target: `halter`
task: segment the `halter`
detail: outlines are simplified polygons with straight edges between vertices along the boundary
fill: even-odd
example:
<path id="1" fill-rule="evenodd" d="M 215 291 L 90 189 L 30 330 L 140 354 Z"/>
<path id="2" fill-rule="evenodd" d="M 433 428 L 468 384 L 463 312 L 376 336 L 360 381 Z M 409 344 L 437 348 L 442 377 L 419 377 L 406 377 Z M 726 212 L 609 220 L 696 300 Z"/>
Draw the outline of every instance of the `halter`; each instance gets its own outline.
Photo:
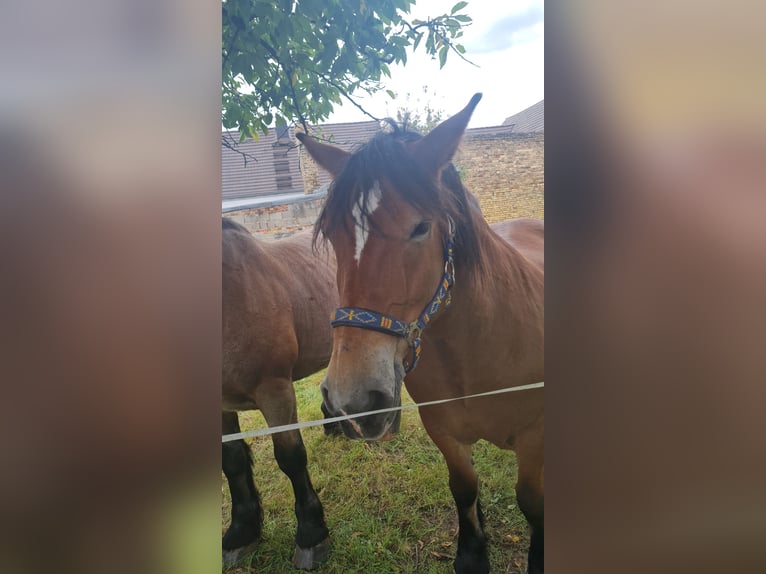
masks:
<path id="1" fill-rule="evenodd" d="M 376 331 L 405 339 L 412 351 L 412 362 L 404 365 L 406 374 L 415 368 L 420 358 L 422 333 L 443 303 L 445 307 L 451 305 L 451 289 L 455 282 L 454 249 L 455 226 L 451 217 L 447 216 L 449 225 L 449 235 L 445 243 L 444 254 L 445 263 L 443 276 L 434 295 L 417 319 L 409 323 L 390 316 L 368 309 L 352 307 L 343 307 L 337 308 L 331 317 L 331 327 L 346 326 Z"/>

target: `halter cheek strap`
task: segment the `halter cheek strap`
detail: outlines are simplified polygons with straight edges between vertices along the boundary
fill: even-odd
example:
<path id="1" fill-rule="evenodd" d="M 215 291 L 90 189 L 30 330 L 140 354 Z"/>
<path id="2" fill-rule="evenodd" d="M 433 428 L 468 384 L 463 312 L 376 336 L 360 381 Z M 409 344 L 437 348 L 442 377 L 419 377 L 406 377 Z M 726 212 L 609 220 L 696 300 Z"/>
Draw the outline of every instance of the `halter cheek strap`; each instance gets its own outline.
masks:
<path id="1" fill-rule="evenodd" d="M 409 363 L 405 363 L 405 373 L 409 373 L 417 364 L 420 358 L 422 333 L 436 314 L 442 305 L 449 306 L 451 302 L 451 289 L 455 282 L 454 255 L 454 243 L 455 227 L 452 220 L 448 215 L 449 229 L 449 235 L 445 243 L 444 257 L 445 261 L 443 274 L 439 285 L 434 295 L 417 319 L 410 323 L 369 309 L 352 307 L 343 307 L 337 308 L 331 317 L 331 324 L 333 328 L 341 326 L 355 327 L 375 331 L 402 338 L 406 340 L 412 352 L 412 359 Z"/>

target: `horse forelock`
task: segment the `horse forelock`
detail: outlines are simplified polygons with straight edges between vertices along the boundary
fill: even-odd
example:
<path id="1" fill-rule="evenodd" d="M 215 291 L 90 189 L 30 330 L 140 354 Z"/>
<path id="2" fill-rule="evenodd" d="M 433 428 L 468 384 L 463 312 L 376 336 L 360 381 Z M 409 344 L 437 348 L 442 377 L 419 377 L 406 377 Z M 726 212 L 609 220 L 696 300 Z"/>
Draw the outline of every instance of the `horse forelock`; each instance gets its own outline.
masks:
<path id="1" fill-rule="evenodd" d="M 414 132 L 395 129 L 392 133 L 380 132 L 351 155 L 343 171 L 331 184 L 326 201 L 316 223 L 314 233 L 314 246 L 337 230 L 342 229 L 352 237 L 359 237 L 360 232 L 352 227 L 369 224 L 372 229 L 376 226 L 370 215 L 377 206 L 379 198 L 370 197 L 379 191 L 380 182 L 384 181 L 403 199 L 425 216 L 440 220 L 446 225 L 446 215 L 450 216 L 456 225 L 456 262 L 465 268 L 474 269 L 481 265 L 481 256 L 471 213 L 474 208 L 454 166 L 450 163 L 441 171 L 441 184 L 437 183 L 415 160 L 406 145 L 423 137 Z"/>

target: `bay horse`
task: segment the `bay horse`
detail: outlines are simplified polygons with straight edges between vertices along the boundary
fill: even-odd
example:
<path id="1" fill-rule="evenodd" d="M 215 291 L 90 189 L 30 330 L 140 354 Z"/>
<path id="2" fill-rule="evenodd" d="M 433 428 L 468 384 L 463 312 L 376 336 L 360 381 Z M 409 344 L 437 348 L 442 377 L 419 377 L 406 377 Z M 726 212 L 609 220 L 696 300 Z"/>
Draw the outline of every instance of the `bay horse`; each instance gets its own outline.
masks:
<path id="1" fill-rule="evenodd" d="M 223 346 L 222 401 L 223 405 L 222 426 L 223 434 L 240 433 L 237 410 L 260 409 L 269 427 L 297 422 L 296 403 L 293 381 L 317 372 L 328 364 L 332 347 L 332 335 L 328 318 L 338 303 L 335 257 L 328 250 L 323 254 L 313 250 L 311 231 L 273 242 L 257 241 L 247 229 L 227 218 L 222 218 L 222 340 Z M 324 560 L 329 548 L 328 532 L 322 506 L 312 485 L 307 468 L 307 458 L 300 431 L 295 430 L 272 435 L 275 458 L 280 468 L 290 479 L 294 493 L 297 523 L 296 544 L 293 563 L 298 569 L 313 569 Z M 231 523 L 222 540 L 224 563 L 235 563 L 261 537 L 262 511 L 259 496 L 252 477 L 252 457 L 246 442 L 240 439 L 222 444 L 222 464 L 231 494 Z"/>
<path id="2" fill-rule="evenodd" d="M 341 307 L 335 311 L 332 357 L 321 387 L 325 404 L 333 414 L 352 414 L 399 405 L 402 381 L 417 403 L 543 382 L 544 324 L 543 221 L 521 220 L 488 226 L 473 195 L 464 188 L 451 161 L 481 94 L 476 94 L 465 109 L 434 128 L 426 137 L 399 129 L 377 135 L 353 154 L 298 133 L 309 154 L 334 177 L 332 186 L 315 228 L 314 241 L 329 240 L 337 257 L 337 283 Z M 544 392 L 537 388 L 419 408 L 424 427 L 445 458 L 459 521 L 458 547 L 454 567 L 458 574 L 489 572 L 482 512 L 478 500 L 478 478 L 472 464 L 471 445 L 481 438 L 516 453 L 518 463 L 517 502 L 532 528 L 527 572 L 538 574 L 544 569 Z M 342 423 L 348 437 L 370 440 L 382 436 L 393 422 L 391 413 L 380 413 Z"/>

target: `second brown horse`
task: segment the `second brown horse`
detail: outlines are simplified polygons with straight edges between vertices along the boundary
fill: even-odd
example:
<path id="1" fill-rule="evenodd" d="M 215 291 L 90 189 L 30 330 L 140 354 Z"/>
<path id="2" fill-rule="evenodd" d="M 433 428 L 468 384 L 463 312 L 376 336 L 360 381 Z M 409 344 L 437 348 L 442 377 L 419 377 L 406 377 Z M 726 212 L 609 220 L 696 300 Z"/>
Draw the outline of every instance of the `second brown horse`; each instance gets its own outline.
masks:
<path id="1" fill-rule="evenodd" d="M 329 361 L 332 343 L 328 319 L 338 300 L 335 282 L 335 260 L 332 254 L 311 251 L 311 234 L 301 233 L 289 238 L 272 242 L 258 241 L 243 227 L 224 217 L 222 224 L 222 317 L 223 371 L 222 376 L 223 434 L 231 434 L 240 432 L 237 411 L 260 409 L 270 427 L 297 422 L 296 403 L 293 381 L 310 375 L 325 367 Z M 307 468 L 307 458 L 300 431 L 294 430 L 272 434 L 275 457 L 281 470 L 289 477 L 294 491 L 297 522 L 296 547 L 293 562 L 297 568 L 314 569 L 326 556 L 330 545 L 322 506 L 312 485 Z M 253 481 L 251 452 L 243 439 L 222 443 L 223 470 L 228 482 L 231 495 L 231 523 L 222 540 L 224 560 L 227 564 L 237 561 L 261 535 L 262 512 L 259 496 Z"/>

